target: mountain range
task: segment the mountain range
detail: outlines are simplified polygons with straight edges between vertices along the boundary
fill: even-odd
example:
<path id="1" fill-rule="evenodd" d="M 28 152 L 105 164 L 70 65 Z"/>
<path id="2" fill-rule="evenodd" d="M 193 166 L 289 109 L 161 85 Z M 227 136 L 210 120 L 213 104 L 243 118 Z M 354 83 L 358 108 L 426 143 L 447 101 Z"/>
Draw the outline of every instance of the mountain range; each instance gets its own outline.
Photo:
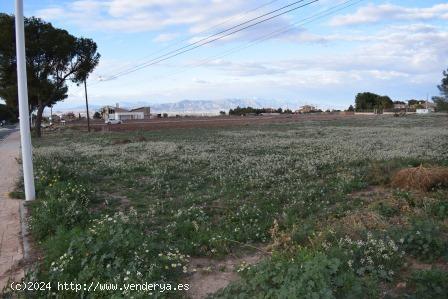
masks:
<path id="1" fill-rule="evenodd" d="M 153 104 L 149 102 L 142 101 L 134 102 L 119 102 L 110 103 L 111 106 L 115 106 L 118 103 L 121 108 L 130 109 L 141 107 L 151 107 L 151 113 L 184 114 L 217 114 L 221 111 L 225 111 L 227 112 L 231 109 L 238 107 L 269 108 L 278 108 L 295 110 L 304 105 L 304 103 L 300 101 L 261 99 L 224 99 L 222 100 L 185 100 L 177 102 Z M 57 108 L 58 111 L 65 112 L 71 111 L 74 112 L 82 112 L 85 110 L 85 106 L 80 106 L 70 107 L 67 105 L 63 105 L 68 108 Z M 92 104 L 89 107 L 91 111 L 97 111 L 103 106 Z"/>

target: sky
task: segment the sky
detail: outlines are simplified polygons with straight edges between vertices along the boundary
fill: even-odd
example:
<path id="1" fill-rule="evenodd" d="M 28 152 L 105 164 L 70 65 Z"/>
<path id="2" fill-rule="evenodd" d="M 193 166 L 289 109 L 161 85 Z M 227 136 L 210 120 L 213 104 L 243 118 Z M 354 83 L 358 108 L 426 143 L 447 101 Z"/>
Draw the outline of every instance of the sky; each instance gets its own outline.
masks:
<path id="1" fill-rule="evenodd" d="M 297 102 L 297 106 L 311 103 L 322 108 L 346 108 L 353 103 L 357 93 L 367 91 L 389 96 L 394 100 L 424 99 L 438 94 L 437 86 L 441 80 L 443 70 L 448 68 L 448 5 L 447 1 L 419 0 L 362 1 L 349 0 L 350 7 L 331 13 L 327 10 L 346 1 L 321 0 L 272 20 L 176 57 L 112 80 L 107 80 L 120 72 L 245 21 L 294 2 L 290 0 L 81 0 L 74 1 L 53 0 L 24 0 L 25 15 L 40 17 L 57 27 L 65 29 L 75 36 L 92 38 L 98 45 L 101 62 L 88 81 L 90 104 L 100 105 L 128 102 L 164 103 L 185 100 L 217 100 L 231 98 L 272 99 Z M 55 107 L 74 107 L 84 104 L 84 88 L 71 85 L 68 99 Z M 14 0 L 0 0 L 0 12 L 14 13 Z M 283 32 L 261 42 L 255 43 L 274 32 Z"/>

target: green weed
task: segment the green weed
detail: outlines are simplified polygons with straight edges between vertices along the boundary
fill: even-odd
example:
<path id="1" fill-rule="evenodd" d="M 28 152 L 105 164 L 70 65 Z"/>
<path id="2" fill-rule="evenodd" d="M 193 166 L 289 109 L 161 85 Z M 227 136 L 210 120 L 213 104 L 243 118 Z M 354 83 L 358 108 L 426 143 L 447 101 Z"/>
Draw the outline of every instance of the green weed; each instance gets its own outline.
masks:
<path id="1" fill-rule="evenodd" d="M 415 289 L 415 293 L 410 296 L 417 298 L 448 298 L 448 272 L 433 269 L 431 270 L 417 271 L 413 273 L 410 279 L 411 286 Z"/>

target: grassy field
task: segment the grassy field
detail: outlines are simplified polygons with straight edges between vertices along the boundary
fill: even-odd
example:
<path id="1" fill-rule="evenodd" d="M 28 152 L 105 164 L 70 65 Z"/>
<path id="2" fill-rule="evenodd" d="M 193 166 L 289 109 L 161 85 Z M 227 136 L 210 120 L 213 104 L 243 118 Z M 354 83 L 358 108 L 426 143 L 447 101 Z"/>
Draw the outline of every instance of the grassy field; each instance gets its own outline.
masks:
<path id="1" fill-rule="evenodd" d="M 35 240 L 44 255 L 42 261 L 29 278 L 43 281 L 112 282 L 187 282 L 196 270 L 189 261 L 196 257 L 207 257 L 218 261 L 229 256 L 264 252 L 264 259 L 256 265 L 243 264 L 236 270 L 242 278 L 212 296 L 219 298 L 314 298 L 386 297 L 447 298 L 448 272 L 448 190 L 442 186 L 436 186 L 428 192 L 399 190 L 390 186 L 391 177 L 400 169 L 418 166 L 448 166 L 448 118 L 444 116 L 409 116 L 404 118 L 380 117 L 243 126 L 234 128 L 168 130 L 148 132 L 83 134 L 75 131 L 66 131 L 34 141 L 38 199 L 31 207 L 30 227 Z M 86 293 L 93 297 L 127 296 L 146 297 L 148 293 L 103 291 Z M 157 297 L 185 297 L 189 293 L 173 292 L 153 293 Z"/>

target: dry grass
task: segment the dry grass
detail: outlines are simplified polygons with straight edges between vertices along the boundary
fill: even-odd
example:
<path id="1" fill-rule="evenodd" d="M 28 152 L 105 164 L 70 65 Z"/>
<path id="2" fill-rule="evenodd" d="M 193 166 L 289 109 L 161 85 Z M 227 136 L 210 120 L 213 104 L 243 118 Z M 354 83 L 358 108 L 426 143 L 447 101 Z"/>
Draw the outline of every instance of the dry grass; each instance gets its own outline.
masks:
<path id="1" fill-rule="evenodd" d="M 121 145 L 131 143 L 132 141 L 128 139 L 117 139 L 119 140 L 114 140 L 112 143 L 112 145 Z"/>
<path id="2" fill-rule="evenodd" d="M 448 186 L 448 168 L 444 167 L 428 167 L 418 166 L 420 167 L 409 168 L 403 169 L 399 171 L 393 176 L 391 184 L 393 188 L 398 188 L 402 189 L 423 191 L 426 192 L 431 190 L 432 188 L 440 186 Z"/>
<path id="3" fill-rule="evenodd" d="M 365 211 L 361 212 L 357 212 L 347 216 L 341 219 L 341 223 L 346 227 L 351 229 L 355 231 L 372 230 L 384 229 L 388 226 L 386 222 L 377 213 L 370 211 Z"/>
<path id="4" fill-rule="evenodd" d="M 267 248 L 268 251 L 283 250 L 284 250 L 288 251 L 292 249 L 293 245 L 291 236 L 288 233 L 280 231 L 279 225 L 277 221 L 278 220 L 274 220 L 274 223 L 272 227 L 269 231 L 270 234 L 272 239 L 272 244 L 270 244 Z"/>

